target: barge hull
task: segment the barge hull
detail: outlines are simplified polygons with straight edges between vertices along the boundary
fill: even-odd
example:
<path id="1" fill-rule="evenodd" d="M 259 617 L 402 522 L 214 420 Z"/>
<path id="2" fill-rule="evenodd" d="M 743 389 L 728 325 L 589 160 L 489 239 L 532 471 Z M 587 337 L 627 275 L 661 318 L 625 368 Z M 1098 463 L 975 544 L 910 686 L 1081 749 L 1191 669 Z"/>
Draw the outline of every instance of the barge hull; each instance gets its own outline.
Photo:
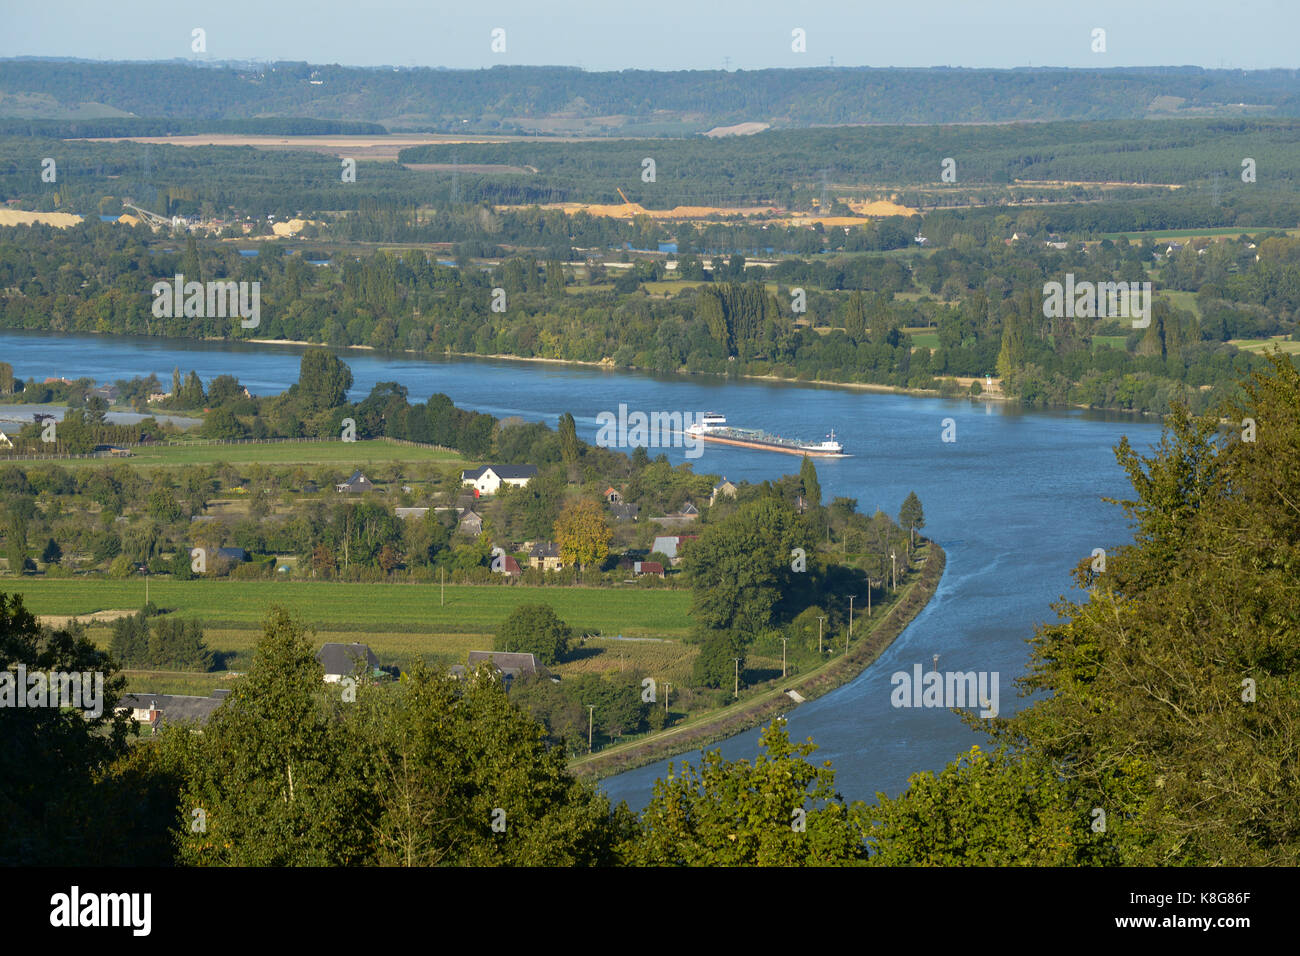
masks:
<path id="1" fill-rule="evenodd" d="M 825 458 L 843 458 L 849 456 L 841 452 L 829 452 L 803 449 L 747 440 L 720 437 L 706 433 L 693 436 L 702 440 L 767 451 L 777 452 L 802 456 Z"/>

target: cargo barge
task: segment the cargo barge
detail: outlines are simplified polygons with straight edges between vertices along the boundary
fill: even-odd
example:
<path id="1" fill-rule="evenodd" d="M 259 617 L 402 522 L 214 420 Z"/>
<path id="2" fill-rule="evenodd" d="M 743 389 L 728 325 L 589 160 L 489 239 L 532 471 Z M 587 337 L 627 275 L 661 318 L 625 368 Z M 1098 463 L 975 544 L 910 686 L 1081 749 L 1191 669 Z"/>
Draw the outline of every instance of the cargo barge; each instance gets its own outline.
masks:
<path id="1" fill-rule="evenodd" d="M 756 429 L 741 428 L 728 426 L 725 417 L 717 413 L 704 413 L 699 423 L 686 428 L 687 433 L 702 440 L 762 450 L 813 457 L 847 457 L 840 442 L 836 441 L 833 429 L 827 439 L 816 443 L 784 438 Z"/>

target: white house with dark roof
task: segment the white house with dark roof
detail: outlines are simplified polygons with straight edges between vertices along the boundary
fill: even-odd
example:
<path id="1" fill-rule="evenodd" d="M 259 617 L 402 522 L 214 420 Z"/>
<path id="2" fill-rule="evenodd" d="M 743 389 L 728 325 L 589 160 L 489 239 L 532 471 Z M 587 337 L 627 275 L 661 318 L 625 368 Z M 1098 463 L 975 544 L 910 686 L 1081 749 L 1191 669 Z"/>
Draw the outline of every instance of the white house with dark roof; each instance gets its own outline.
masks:
<path id="1" fill-rule="evenodd" d="M 538 467 L 531 465 L 486 465 L 480 468 L 462 471 L 462 485 L 471 486 L 481 495 L 495 494 L 503 484 L 518 487 L 525 487 L 538 472 Z"/>

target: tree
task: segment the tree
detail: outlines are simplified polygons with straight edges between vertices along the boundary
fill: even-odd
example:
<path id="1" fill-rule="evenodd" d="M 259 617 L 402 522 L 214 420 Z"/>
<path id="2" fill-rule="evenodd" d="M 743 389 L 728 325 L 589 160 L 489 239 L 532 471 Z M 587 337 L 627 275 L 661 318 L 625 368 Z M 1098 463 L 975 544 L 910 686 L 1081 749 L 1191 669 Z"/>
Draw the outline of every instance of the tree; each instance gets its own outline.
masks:
<path id="1" fill-rule="evenodd" d="M 352 865 L 365 861 L 372 837 L 373 811 L 366 798 L 365 776 L 357 770 L 348 734 L 341 732 L 321 702 L 323 672 L 307 630 L 278 607 L 269 613 L 249 671 L 209 720 L 201 739 L 200 758 L 189 771 L 179 805 L 204 809 L 207 829 L 199 833 L 184 825 L 179 836 L 179 858 L 187 865 Z"/>
<path id="2" fill-rule="evenodd" d="M 511 612 L 497 629 L 493 650 L 512 652 L 532 653 L 538 661 L 546 665 L 553 665 L 567 658 L 573 634 L 572 629 L 556 615 L 550 605 L 537 603 L 521 605 Z"/>
<path id="3" fill-rule="evenodd" d="M 0 595 L 0 689 L 0 865 L 106 865 L 113 861 L 99 855 L 105 796 L 112 786 L 101 778 L 111 763 L 129 750 L 130 717 L 115 710 L 125 684 L 110 656 L 98 650 L 82 628 L 76 626 L 54 630 L 41 627 L 18 595 Z M 103 675 L 98 696 L 92 682 L 83 686 L 82 710 L 32 705 L 30 674 L 53 672 Z M 19 665 L 28 669 L 28 682 L 12 683 Z M 26 694 L 29 706 L 14 707 L 16 693 Z"/>
<path id="4" fill-rule="evenodd" d="M 566 506 L 555 523 L 554 532 L 562 561 L 569 564 L 577 564 L 581 572 L 587 565 L 602 561 L 608 555 L 612 532 L 606 519 L 604 509 L 595 501 L 588 499 L 579 499 Z"/>
<path id="5" fill-rule="evenodd" d="M 725 688 L 734 688 L 737 672 L 743 672 L 745 664 L 744 642 L 739 636 L 727 631 L 714 631 L 706 635 L 693 665 L 692 682 L 695 686 L 718 689 Z"/>
<path id="6" fill-rule="evenodd" d="M 623 848 L 623 860 L 637 866 L 818 866 L 855 864 L 867 859 L 865 807 L 861 804 L 846 804 L 834 787 L 834 772 L 828 762 L 819 767 L 805 759 L 817 749 L 811 740 L 795 745 L 789 739 L 784 719 L 778 718 L 760 736 L 762 751 L 752 765 L 746 760 L 725 761 L 718 750 L 706 753 L 698 767 L 686 763 L 655 783 L 654 796 L 642 816 L 640 834 Z"/>
<path id="7" fill-rule="evenodd" d="M 925 527 L 924 513 L 920 499 L 912 490 L 902 504 L 899 514 L 899 526 L 909 531 L 909 549 L 915 545 L 915 530 Z"/>
<path id="8" fill-rule="evenodd" d="M 806 455 L 802 458 L 800 470 L 800 480 L 806 505 L 811 512 L 821 507 L 821 490 L 815 466 L 811 458 Z"/>
<path id="9" fill-rule="evenodd" d="M 353 376 L 350 368 L 333 353 L 320 349 L 306 351 L 301 360 L 299 380 L 296 386 L 298 398 L 306 415 L 314 415 L 337 407 L 345 403 L 347 394 L 353 383 Z"/>
<path id="10" fill-rule="evenodd" d="M 571 470 L 577 465 L 580 453 L 580 444 L 577 436 L 575 419 L 571 413 L 566 412 L 559 418 L 558 429 L 562 459 Z"/>
<path id="11" fill-rule="evenodd" d="M 221 407 L 209 412 L 205 417 L 201 432 L 203 437 L 221 440 L 247 438 L 248 430 L 228 408 Z"/>
<path id="12" fill-rule="evenodd" d="M 689 545 L 682 558 L 693 589 L 692 614 L 702 627 L 754 634 L 768 626 L 783 594 L 796 590 L 791 568 L 791 553 L 796 546 L 811 550 L 796 516 L 781 502 L 766 498 L 744 504 L 721 522 L 705 527 L 700 537 Z"/>

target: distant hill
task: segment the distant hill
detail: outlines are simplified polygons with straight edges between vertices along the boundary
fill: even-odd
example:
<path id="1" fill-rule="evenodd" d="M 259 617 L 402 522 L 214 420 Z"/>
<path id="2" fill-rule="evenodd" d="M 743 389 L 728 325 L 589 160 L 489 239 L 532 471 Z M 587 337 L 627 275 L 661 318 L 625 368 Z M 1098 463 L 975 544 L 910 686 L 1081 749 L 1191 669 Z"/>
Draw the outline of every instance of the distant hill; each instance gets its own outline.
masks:
<path id="1" fill-rule="evenodd" d="M 744 71 L 630 71 L 599 73 L 564 67 L 497 67 L 486 70 L 363 68 L 287 63 L 236 65 L 0 59 L 0 118 L 90 120 L 127 116 L 186 120 L 199 125 L 216 120 L 303 119 L 380 124 L 393 131 L 489 131 L 597 135 L 681 135 L 748 123 L 765 123 L 778 128 L 852 124 L 918 124 L 1239 116 L 1262 117 L 1300 116 L 1300 70 L 1206 70 L 1192 67 L 1089 70 L 1034 68 L 1007 70 L 834 68 Z"/>

